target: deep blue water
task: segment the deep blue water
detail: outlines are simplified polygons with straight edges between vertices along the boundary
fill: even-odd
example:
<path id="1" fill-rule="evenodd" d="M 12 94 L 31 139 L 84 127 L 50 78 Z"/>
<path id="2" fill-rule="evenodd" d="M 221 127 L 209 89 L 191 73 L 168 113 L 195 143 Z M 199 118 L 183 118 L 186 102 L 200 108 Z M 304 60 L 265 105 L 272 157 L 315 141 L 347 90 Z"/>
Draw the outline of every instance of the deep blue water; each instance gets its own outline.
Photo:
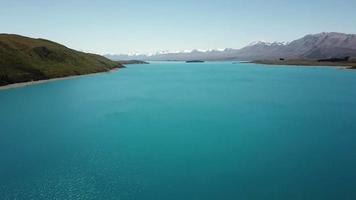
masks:
<path id="1" fill-rule="evenodd" d="M 113 73 L 102 74 L 8 90 L 0 91 L 0 199 L 74 199 L 203 200 L 247 200 L 262 199 L 285 200 L 347 200 L 356 199 L 356 71 L 326 68 L 288 67 L 272 67 L 250 64 L 213 63 L 193 64 L 161 62 L 148 65 L 133 65 Z"/>

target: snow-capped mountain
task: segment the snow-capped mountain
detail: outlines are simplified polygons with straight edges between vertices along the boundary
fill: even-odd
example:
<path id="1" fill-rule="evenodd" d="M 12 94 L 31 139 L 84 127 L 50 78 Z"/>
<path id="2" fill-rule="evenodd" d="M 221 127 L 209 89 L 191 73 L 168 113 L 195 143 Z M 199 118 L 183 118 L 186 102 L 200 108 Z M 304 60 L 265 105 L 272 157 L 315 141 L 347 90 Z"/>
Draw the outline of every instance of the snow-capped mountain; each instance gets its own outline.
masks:
<path id="1" fill-rule="evenodd" d="M 347 56 L 356 57 L 356 34 L 348 34 L 331 32 L 329 33 L 323 33 L 307 35 L 302 38 L 289 42 L 266 42 L 262 41 L 254 42 L 244 48 L 238 49 L 233 49 L 229 48 L 223 49 L 198 50 L 171 52 L 165 51 L 150 55 L 137 54 L 133 55 L 124 54 L 118 55 L 104 55 L 107 57 L 114 60 L 130 60 L 134 59 L 145 60 L 176 60 L 180 61 L 189 60 L 245 60 L 268 59 L 284 58 L 307 59 L 316 59 L 334 57 L 340 57 Z"/>
<path id="2" fill-rule="evenodd" d="M 280 42 L 276 41 L 274 42 L 260 41 L 256 41 L 251 43 L 247 46 L 254 46 L 258 45 L 263 46 L 280 46 L 289 44 L 289 42 Z"/>

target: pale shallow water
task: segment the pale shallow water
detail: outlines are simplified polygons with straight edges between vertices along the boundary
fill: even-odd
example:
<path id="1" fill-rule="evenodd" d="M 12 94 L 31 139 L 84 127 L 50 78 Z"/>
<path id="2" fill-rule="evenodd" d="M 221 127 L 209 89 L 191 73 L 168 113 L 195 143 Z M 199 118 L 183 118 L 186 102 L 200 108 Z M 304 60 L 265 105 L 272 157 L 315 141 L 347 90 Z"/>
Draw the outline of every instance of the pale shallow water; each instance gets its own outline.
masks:
<path id="1" fill-rule="evenodd" d="M 356 71 L 340 70 L 333 68 L 284 67 L 269 67 L 251 64 L 232 64 L 228 62 L 196 63 L 191 64 L 158 62 L 148 65 L 133 65 L 113 73 L 47 83 L 33 86 L 0 91 L 0 199 L 79 199 L 200 200 L 271 199 L 275 200 L 296 199 L 331 200 L 356 199 Z"/>

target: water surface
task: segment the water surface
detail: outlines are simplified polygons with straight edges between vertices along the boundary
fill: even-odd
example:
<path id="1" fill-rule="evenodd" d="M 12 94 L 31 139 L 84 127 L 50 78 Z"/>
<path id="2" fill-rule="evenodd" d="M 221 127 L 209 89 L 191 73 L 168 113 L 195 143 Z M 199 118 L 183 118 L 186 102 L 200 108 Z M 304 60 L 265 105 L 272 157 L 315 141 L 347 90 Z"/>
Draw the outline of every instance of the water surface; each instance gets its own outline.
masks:
<path id="1" fill-rule="evenodd" d="M 333 68 L 287 67 L 272 67 L 250 64 L 232 64 L 228 62 L 196 63 L 170 63 L 158 62 L 147 65 L 132 65 L 116 72 L 0 91 L 0 199 L 78 199 L 201 200 L 271 199 L 276 200 L 315 200 L 356 199 L 356 71 L 340 70 Z"/>

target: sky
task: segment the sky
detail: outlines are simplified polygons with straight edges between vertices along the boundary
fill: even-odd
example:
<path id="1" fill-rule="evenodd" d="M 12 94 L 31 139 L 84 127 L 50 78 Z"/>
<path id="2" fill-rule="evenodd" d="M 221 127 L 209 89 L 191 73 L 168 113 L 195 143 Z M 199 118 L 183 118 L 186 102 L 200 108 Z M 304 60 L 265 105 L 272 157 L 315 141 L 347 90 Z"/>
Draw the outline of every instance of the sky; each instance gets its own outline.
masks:
<path id="1" fill-rule="evenodd" d="M 254 41 L 290 41 L 311 33 L 330 32 L 356 33 L 356 0 L 235 0 L 107 0 L 0 0 L 0 33 L 12 33 L 37 38 L 44 38 L 55 41 L 77 50 L 102 54 L 110 53 L 114 54 L 135 52 L 144 53 L 151 53 L 164 50 L 175 51 L 198 49 L 240 48 Z"/>

